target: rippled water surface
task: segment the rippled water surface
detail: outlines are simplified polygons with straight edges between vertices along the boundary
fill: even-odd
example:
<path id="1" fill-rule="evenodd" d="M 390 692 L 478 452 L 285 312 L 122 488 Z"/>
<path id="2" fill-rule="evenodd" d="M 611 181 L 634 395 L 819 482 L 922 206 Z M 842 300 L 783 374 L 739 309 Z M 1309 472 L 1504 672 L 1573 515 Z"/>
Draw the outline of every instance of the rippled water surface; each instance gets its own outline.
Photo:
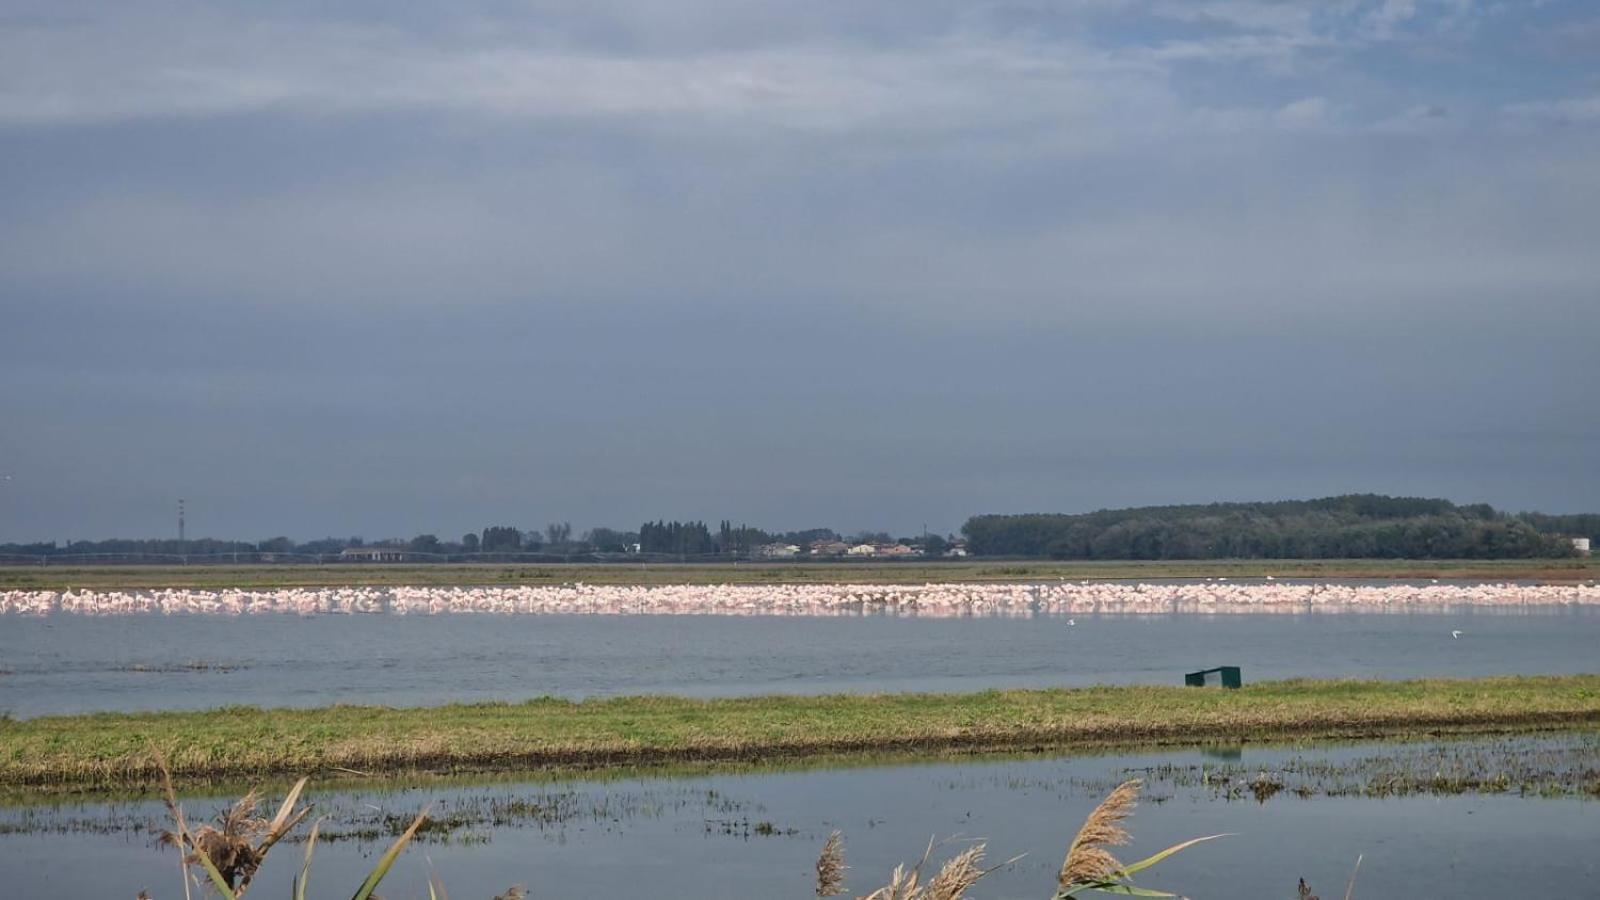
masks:
<path id="1" fill-rule="evenodd" d="M 317 848 L 312 890 L 351 891 L 382 846 L 426 803 L 442 824 L 402 858 L 382 893 L 394 898 L 422 897 L 430 865 L 458 899 L 485 900 L 516 881 L 528 884 L 534 897 L 604 898 L 646 895 L 656 899 L 810 897 L 815 856 L 830 830 L 845 833 L 849 888 L 865 894 L 899 861 L 918 859 L 931 836 L 945 840 L 934 856 L 950 855 L 977 838 L 988 842 L 994 863 L 1021 853 L 1024 859 L 986 879 L 976 897 L 1047 898 L 1069 836 L 1112 785 L 1135 775 L 1147 779 L 1146 798 L 1132 819 L 1131 859 L 1192 836 L 1228 832 L 1234 835 L 1196 847 L 1152 869 L 1142 883 L 1199 898 L 1291 897 L 1301 876 L 1325 897 L 1340 897 L 1358 855 L 1363 857 L 1356 897 L 1594 897 L 1600 878 L 1600 815 L 1597 735 L 1590 733 L 1436 743 L 1290 747 L 1226 747 L 1128 755 L 1037 757 L 738 774 L 621 777 L 602 781 L 531 781 L 506 778 L 472 785 L 437 781 L 384 790 L 311 789 L 330 841 Z M 140 800 L 116 803 L 80 802 L 0 807 L 0 881 L 17 897 L 131 897 L 142 887 L 158 898 L 180 897 L 175 856 L 154 845 L 152 833 L 166 824 L 159 802 Z M 267 865 L 251 896 L 285 897 L 302 848 L 287 844 Z M 1456 775 L 1503 773 L 1491 790 L 1460 793 Z M 208 816 L 226 802 L 221 795 L 185 799 L 191 817 Z M 1258 802 L 1248 783 L 1266 776 L 1285 787 Z M 1391 787 L 1412 776 L 1411 791 L 1395 795 Z"/>
<path id="2" fill-rule="evenodd" d="M 1463 608 L 1456 611 L 1265 613 L 933 618 L 873 615 L 828 617 L 395 615 L 259 616 L 0 617 L 0 710 L 22 717 L 80 711 L 188 708 L 235 704 L 307 706 L 337 702 L 409 705 L 553 695 L 573 697 L 658 692 L 699 696 L 856 691 L 932 691 L 1106 683 L 1179 683 L 1186 670 L 1225 664 L 1242 666 L 1246 680 L 1298 677 L 1404 677 L 1600 671 L 1600 607 L 1552 607 L 1523 609 Z"/>

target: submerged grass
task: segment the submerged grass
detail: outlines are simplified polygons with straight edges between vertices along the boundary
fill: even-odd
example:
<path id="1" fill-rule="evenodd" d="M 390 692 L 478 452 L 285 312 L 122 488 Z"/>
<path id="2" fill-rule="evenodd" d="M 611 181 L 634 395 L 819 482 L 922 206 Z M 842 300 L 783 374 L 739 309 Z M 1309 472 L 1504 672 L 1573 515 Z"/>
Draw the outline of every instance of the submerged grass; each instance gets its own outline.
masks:
<path id="1" fill-rule="evenodd" d="M 178 780 L 279 775 L 292 772 L 364 776 L 419 769 L 444 772 L 606 767 L 716 761 L 756 762 L 840 754 L 906 751 L 984 751 L 1309 738 L 1357 738 L 1534 730 L 1600 724 L 1600 675 L 1397 681 L 1289 681 L 1260 683 L 1234 691 L 1177 687 L 1108 687 L 945 694 L 781 696 L 704 700 L 657 696 L 571 702 L 557 699 L 400 709 L 350 706 L 265 710 L 241 706 L 192 712 L 84 715 L 0 721 L 0 784 L 91 789 L 154 784 L 163 752 Z"/>

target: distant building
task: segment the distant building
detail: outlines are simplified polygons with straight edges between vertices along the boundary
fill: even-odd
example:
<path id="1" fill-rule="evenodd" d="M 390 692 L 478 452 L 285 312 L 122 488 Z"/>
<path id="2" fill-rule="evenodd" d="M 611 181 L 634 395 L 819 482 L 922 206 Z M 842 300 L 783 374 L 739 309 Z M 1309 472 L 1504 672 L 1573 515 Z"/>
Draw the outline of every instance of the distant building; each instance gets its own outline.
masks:
<path id="1" fill-rule="evenodd" d="M 950 545 L 945 551 L 944 556 L 949 557 L 964 557 L 968 556 L 968 550 L 965 540 L 958 540 Z"/>
<path id="2" fill-rule="evenodd" d="M 904 557 L 920 555 L 920 552 L 905 544 L 885 544 L 876 546 L 876 555 L 887 557 Z"/>
<path id="3" fill-rule="evenodd" d="M 846 553 L 850 556 L 875 556 L 877 553 L 877 547 L 871 544 L 864 543 L 849 547 Z"/>
<path id="4" fill-rule="evenodd" d="M 387 562 L 398 562 L 404 560 L 405 552 L 404 548 L 375 546 L 346 548 L 340 552 L 340 561 Z"/>
<path id="5" fill-rule="evenodd" d="M 757 549 L 757 555 L 768 558 L 794 558 L 800 554 L 801 548 L 796 545 L 777 542 L 763 545 Z"/>
<path id="6" fill-rule="evenodd" d="M 810 555 L 819 557 L 828 556 L 843 556 L 849 551 L 849 545 L 837 540 L 820 540 L 811 543 L 809 550 Z"/>
<path id="7" fill-rule="evenodd" d="M 1587 537 L 1571 538 L 1572 546 L 1577 553 L 1582 556 L 1589 556 L 1591 553 L 1591 540 Z"/>

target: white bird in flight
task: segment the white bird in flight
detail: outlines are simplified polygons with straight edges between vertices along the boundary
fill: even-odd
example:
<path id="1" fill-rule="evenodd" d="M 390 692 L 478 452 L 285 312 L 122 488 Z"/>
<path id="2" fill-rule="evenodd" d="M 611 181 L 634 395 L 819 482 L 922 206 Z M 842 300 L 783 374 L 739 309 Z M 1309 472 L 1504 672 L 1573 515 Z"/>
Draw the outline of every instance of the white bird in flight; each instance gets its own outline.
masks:
<path id="1" fill-rule="evenodd" d="M 1463 632 L 1460 630 L 1453 630 L 1450 632 L 1453 639 L 1459 639 Z"/>

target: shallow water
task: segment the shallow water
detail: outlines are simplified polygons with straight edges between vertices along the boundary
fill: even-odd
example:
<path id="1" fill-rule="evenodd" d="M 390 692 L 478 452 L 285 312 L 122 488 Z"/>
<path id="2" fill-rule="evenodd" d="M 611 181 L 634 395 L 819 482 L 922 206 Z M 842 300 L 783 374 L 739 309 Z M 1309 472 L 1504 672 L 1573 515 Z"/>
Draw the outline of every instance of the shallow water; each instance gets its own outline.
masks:
<path id="1" fill-rule="evenodd" d="M 1585 799 L 1596 780 L 1597 734 L 1587 733 L 1512 739 L 1344 746 L 1214 748 L 1128 755 L 1039 757 L 686 777 L 630 777 L 604 781 L 497 781 L 477 786 L 428 785 L 404 789 L 311 792 L 333 841 L 318 847 L 312 889 L 351 889 L 391 835 L 426 803 L 456 825 L 407 851 L 382 893 L 397 898 L 420 897 L 431 864 L 457 898 L 487 898 L 520 880 L 539 898 L 636 896 L 643 884 L 652 898 L 807 897 L 812 891 L 812 862 L 830 830 L 844 831 L 850 889 L 861 894 L 881 883 L 894 863 L 918 859 L 931 836 L 949 840 L 934 852 L 939 859 L 978 839 L 988 842 L 993 864 L 1025 852 L 1024 859 L 984 880 L 977 897 L 1047 897 L 1068 838 L 1111 785 L 1136 774 L 1150 778 L 1124 858 L 1133 859 L 1189 837 L 1228 831 L 1232 836 L 1193 848 L 1151 869 L 1141 883 L 1201 898 L 1289 897 L 1302 876 L 1323 896 L 1340 896 L 1357 856 L 1363 857 L 1356 897 L 1594 896 L 1600 873 L 1600 802 Z M 131 896 L 142 886 L 159 898 L 180 896 L 174 854 L 153 845 L 150 831 L 165 824 L 159 802 L 75 803 L 0 809 L 0 880 L 13 896 Z M 1513 767 L 1513 786 L 1498 793 L 1427 794 L 1381 799 L 1284 791 L 1262 802 L 1226 788 L 1244 773 L 1338 772 L 1358 785 L 1380 785 L 1397 771 L 1448 769 L 1466 760 Z M 265 867 L 251 895 L 284 896 L 302 847 L 288 844 Z M 1518 791 L 1516 780 L 1553 769 L 1578 779 L 1576 791 L 1553 797 Z M 184 801 L 193 818 L 207 815 L 226 802 L 220 797 Z"/>
<path id="2" fill-rule="evenodd" d="M 1269 613 L 936 618 L 866 615 L 847 617 L 365 615 L 302 617 L 121 616 L 0 617 L 0 709 L 19 717 L 87 711 L 195 708 L 232 704 L 310 706 L 337 702 L 404 705 L 555 695 L 573 697 L 662 692 L 694 696 L 875 691 L 955 691 L 1010 687 L 1180 682 L 1184 670 L 1239 664 L 1247 681 L 1296 677 L 1404 677 L 1593 672 L 1600 668 L 1600 607 L 1507 609 L 1463 608 L 1456 611 Z"/>

